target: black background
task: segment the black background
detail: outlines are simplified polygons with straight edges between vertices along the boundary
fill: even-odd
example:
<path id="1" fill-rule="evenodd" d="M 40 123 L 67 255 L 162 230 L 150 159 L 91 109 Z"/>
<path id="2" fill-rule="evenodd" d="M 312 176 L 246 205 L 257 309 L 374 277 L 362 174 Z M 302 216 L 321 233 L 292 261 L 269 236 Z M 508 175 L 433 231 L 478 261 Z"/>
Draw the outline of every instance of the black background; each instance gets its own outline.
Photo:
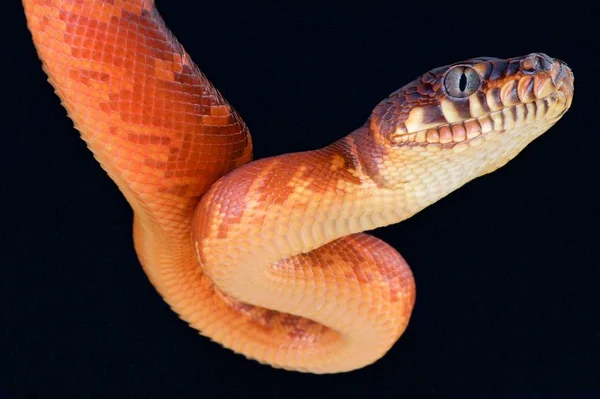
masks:
<path id="1" fill-rule="evenodd" d="M 0 386 L 13 398 L 227 398 L 232 397 L 381 398 L 459 397 L 470 398 L 600 398 L 600 309 L 598 165 L 600 103 L 599 70 L 600 34 L 590 12 L 546 1 L 473 3 L 396 2 L 385 6 L 367 2 L 252 2 L 181 0 L 161 1 L 158 5 L 165 19 L 196 62 L 245 119 L 253 133 L 256 158 L 324 146 L 361 125 L 381 98 L 433 67 L 476 56 L 510 57 L 540 51 L 567 61 L 576 75 L 574 103 L 564 118 L 505 167 L 471 183 L 407 221 L 373 232 L 401 251 L 412 267 L 417 281 L 417 302 L 408 330 L 384 358 L 373 365 L 348 374 L 317 376 L 281 371 L 249 361 L 196 334 L 164 304 L 140 268 L 132 247 L 130 207 L 81 142 L 42 72 L 18 1 L 5 2 L 2 14 L 0 145 L 0 246 Z"/>

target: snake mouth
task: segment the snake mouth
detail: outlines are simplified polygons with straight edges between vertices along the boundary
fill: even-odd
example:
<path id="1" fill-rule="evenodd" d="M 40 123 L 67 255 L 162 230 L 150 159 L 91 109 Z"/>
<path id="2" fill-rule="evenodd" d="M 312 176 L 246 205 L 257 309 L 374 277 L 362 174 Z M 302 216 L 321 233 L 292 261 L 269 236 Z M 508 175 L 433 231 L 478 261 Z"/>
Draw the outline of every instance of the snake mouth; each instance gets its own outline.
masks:
<path id="1" fill-rule="evenodd" d="M 446 124 L 412 133 L 402 135 L 399 145 L 430 150 L 449 149 L 460 151 L 472 146 L 480 145 L 485 139 L 491 139 L 497 136 L 529 125 L 542 124 L 553 124 L 565 113 L 570 105 L 570 97 L 563 95 L 558 91 L 535 100 L 507 106 L 480 116 L 453 123 Z"/>
<path id="2" fill-rule="evenodd" d="M 459 151 L 502 134 L 519 134 L 550 128 L 569 108 L 572 102 L 574 78 L 570 68 L 563 62 L 541 53 L 533 53 L 528 56 L 505 60 L 486 58 L 475 59 L 438 70 L 434 70 L 394 94 L 394 102 L 384 101 L 374 119 L 384 122 L 388 119 L 393 120 L 394 115 L 400 115 L 398 122 L 388 136 L 394 145 L 418 149 L 452 149 Z"/>

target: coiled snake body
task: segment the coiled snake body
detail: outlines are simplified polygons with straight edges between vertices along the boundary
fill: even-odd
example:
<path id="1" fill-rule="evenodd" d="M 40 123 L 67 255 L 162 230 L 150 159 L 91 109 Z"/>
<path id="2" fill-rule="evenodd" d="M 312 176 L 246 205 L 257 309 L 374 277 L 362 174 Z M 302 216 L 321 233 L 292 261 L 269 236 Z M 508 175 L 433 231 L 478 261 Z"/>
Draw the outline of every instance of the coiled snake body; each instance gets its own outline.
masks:
<path id="1" fill-rule="evenodd" d="M 344 372 L 368 365 L 383 356 L 405 330 L 416 298 L 412 272 L 399 254 L 387 244 L 361 232 L 405 220 L 467 182 L 502 166 L 556 122 L 572 104 L 573 75 L 565 63 L 540 53 L 510 59 L 476 58 L 429 71 L 379 103 L 364 126 L 323 149 L 252 161 L 251 139 L 245 123 L 199 70 L 163 23 L 152 0 L 23 0 L 29 28 L 49 79 L 94 156 L 118 186 L 134 210 L 134 246 L 148 278 L 172 309 L 202 334 L 243 355 L 279 368 L 316 373 Z"/>

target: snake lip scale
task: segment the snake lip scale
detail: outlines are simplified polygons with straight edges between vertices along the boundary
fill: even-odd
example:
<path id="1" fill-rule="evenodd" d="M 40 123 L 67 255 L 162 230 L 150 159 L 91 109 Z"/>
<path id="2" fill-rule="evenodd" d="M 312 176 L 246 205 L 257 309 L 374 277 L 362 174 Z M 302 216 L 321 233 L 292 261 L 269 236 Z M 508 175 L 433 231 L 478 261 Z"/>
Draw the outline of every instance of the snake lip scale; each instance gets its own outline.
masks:
<path id="1" fill-rule="evenodd" d="M 320 374 L 346 372 L 370 365 L 386 354 L 406 329 L 415 303 L 415 282 L 409 265 L 393 247 L 363 232 L 403 221 L 479 176 L 496 171 L 557 122 L 572 105 L 574 77 L 566 63 L 539 52 L 507 59 L 480 57 L 433 69 L 397 90 L 377 104 L 364 125 L 324 148 L 252 161 L 252 139 L 243 119 L 202 73 L 164 23 L 152 0 L 22 0 L 29 29 L 45 72 L 83 140 L 132 207 L 134 247 L 145 273 L 160 295 L 182 319 L 205 336 L 246 357 L 276 368 Z"/>
<path id="2" fill-rule="evenodd" d="M 505 133 L 507 129 L 497 128 L 490 124 L 485 127 L 482 126 L 478 129 L 469 130 L 469 124 L 475 122 L 482 124 L 487 118 L 494 119 L 501 118 L 504 112 L 515 113 L 519 111 L 523 111 L 526 117 L 527 113 L 531 112 L 534 119 L 538 109 L 542 114 L 544 107 L 548 108 L 550 105 L 558 100 L 554 93 L 536 100 L 506 107 L 502 110 L 494 111 L 479 118 L 473 118 L 454 124 L 450 124 L 444 125 L 432 130 L 423 130 L 403 136 L 399 144 L 402 146 L 426 148 L 433 150 L 445 148 L 460 151 L 464 149 L 466 144 L 477 143 L 494 133 L 501 134 Z M 439 133 L 442 128 L 448 129 L 451 131 L 457 127 L 465 131 L 464 135 L 459 137 L 448 135 L 444 137 Z M 557 116 L 558 120 L 566 110 Z"/>

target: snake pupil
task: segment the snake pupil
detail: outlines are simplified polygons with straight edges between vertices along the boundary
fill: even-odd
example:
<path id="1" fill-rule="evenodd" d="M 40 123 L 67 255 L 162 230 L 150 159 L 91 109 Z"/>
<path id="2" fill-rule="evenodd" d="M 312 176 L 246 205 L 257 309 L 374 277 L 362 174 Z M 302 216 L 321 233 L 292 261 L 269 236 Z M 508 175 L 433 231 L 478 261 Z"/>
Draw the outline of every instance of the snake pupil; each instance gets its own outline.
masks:
<path id="1" fill-rule="evenodd" d="M 465 74 L 463 72 L 460 77 L 459 84 L 459 90 L 462 92 L 464 92 L 466 88 L 467 84 L 467 78 Z"/>

